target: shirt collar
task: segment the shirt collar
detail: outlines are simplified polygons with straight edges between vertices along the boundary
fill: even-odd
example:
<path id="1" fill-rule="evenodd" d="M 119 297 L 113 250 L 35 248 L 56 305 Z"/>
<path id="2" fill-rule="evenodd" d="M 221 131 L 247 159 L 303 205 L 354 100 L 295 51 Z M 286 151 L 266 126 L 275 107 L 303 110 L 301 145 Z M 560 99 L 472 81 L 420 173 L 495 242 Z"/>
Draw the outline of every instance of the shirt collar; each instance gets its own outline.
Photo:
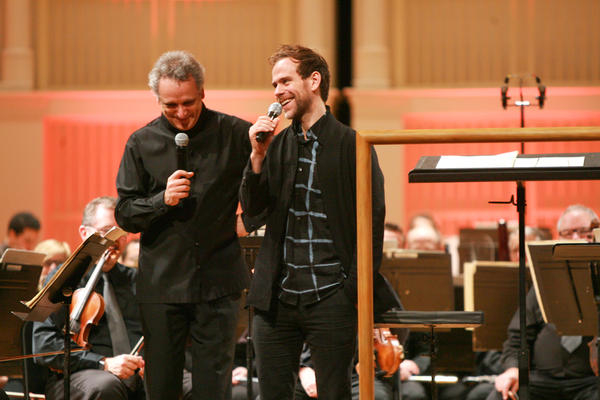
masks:
<path id="1" fill-rule="evenodd" d="M 317 120 L 307 131 L 307 141 L 316 140 L 321 142 L 320 138 L 322 134 L 322 129 L 325 124 L 325 121 L 330 113 L 330 110 L 329 106 L 326 106 L 326 113 Z M 293 131 L 297 136 L 299 140 L 304 141 L 304 138 L 300 121 L 294 120 L 292 123 L 292 127 Z"/>
<path id="2" fill-rule="evenodd" d="M 170 124 L 167 118 L 161 112 L 161 120 L 166 129 L 176 134 L 180 132 L 186 133 L 190 138 L 193 137 L 201 131 L 204 125 L 209 118 L 210 110 L 207 109 L 202 101 L 202 109 L 200 113 L 199 117 L 195 125 L 191 129 L 187 130 L 181 130 L 177 128 Z"/>

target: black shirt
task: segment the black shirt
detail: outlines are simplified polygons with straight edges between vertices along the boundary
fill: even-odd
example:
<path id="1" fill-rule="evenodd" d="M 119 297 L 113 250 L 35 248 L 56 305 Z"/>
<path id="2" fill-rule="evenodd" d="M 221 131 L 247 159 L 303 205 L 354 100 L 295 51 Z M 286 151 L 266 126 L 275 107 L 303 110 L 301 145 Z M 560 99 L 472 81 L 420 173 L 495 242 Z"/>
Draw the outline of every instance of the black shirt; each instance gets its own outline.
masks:
<path id="1" fill-rule="evenodd" d="M 117 177 L 117 190 L 119 199 L 115 212 L 117 223 L 128 232 L 141 232 L 140 270 L 137 283 L 138 301 L 144 303 L 185 303 L 207 301 L 239 292 L 249 285 L 249 273 L 242 257 L 235 229 L 238 200 L 237 194 L 243 171 L 251 151 L 248 135 L 249 123 L 238 118 L 203 108 L 198 121 L 187 133 L 189 137 L 188 169 L 195 174 L 191 181 L 191 193 L 181 206 L 172 207 L 165 205 L 163 197 L 168 177 L 177 169 L 175 135 L 179 132 L 163 115 L 132 134 L 127 142 Z"/>
<path id="2" fill-rule="evenodd" d="M 292 202 L 288 211 L 283 251 L 283 260 L 280 300 L 291 305 L 305 305 L 317 302 L 333 292 L 336 287 L 340 286 L 343 279 L 341 263 L 335 251 L 322 198 L 322 193 L 317 171 L 318 167 L 317 156 L 319 149 L 318 135 L 320 123 L 323 117 L 306 132 L 306 141 L 299 123 L 295 123 L 293 128 L 296 134 L 298 146 L 298 158 L 292 197 Z"/>

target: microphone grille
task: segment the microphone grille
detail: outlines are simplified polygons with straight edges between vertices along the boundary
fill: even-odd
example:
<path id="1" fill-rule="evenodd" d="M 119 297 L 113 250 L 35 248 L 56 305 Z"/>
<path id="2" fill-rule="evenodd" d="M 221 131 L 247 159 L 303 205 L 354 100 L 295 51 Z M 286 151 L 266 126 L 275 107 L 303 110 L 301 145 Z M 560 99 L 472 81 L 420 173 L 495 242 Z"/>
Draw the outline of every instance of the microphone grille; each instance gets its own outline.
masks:
<path id="1" fill-rule="evenodd" d="M 278 102 L 273 102 L 269 107 L 268 112 L 268 116 L 273 119 L 277 117 L 281 114 L 282 110 L 282 107 L 280 103 Z"/>
<path id="2" fill-rule="evenodd" d="M 182 132 L 179 132 L 175 137 L 175 142 L 177 146 L 181 147 L 185 147 L 187 146 L 189 142 L 189 138 L 187 134 Z"/>

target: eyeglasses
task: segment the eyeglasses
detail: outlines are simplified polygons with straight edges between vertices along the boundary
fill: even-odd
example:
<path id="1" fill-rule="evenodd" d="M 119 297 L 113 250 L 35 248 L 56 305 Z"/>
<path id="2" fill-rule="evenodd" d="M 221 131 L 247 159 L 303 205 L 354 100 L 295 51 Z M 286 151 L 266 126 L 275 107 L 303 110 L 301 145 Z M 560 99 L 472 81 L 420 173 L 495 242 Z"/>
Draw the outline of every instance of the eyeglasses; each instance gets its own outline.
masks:
<path id="1" fill-rule="evenodd" d="M 85 225 L 85 227 L 94 232 L 100 233 L 103 236 L 111 230 L 114 226 L 106 226 L 101 228 L 97 228 L 89 225 Z"/>
<path id="2" fill-rule="evenodd" d="M 563 238 L 571 238 L 575 236 L 576 233 L 579 237 L 591 237 L 592 235 L 592 229 L 588 227 L 589 228 L 579 228 L 565 229 L 558 232 L 560 237 Z"/>

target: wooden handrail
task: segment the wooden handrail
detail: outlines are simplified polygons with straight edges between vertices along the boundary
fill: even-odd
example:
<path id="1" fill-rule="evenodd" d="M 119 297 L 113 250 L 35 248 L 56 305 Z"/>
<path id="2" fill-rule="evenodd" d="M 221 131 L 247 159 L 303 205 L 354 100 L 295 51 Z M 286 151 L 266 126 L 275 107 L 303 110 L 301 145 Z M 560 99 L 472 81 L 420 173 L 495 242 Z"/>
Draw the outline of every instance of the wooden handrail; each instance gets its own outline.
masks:
<path id="1" fill-rule="evenodd" d="M 356 139 L 357 219 L 357 235 L 358 321 L 359 367 L 359 394 L 361 400 L 374 400 L 373 344 L 372 335 L 373 321 L 372 244 L 371 175 L 371 146 L 377 144 L 405 144 L 515 142 L 568 141 L 600 140 L 600 127 L 544 127 L 540 128 L 510 128 L 403 130 L 365 130 L 357 132 Z"/>

